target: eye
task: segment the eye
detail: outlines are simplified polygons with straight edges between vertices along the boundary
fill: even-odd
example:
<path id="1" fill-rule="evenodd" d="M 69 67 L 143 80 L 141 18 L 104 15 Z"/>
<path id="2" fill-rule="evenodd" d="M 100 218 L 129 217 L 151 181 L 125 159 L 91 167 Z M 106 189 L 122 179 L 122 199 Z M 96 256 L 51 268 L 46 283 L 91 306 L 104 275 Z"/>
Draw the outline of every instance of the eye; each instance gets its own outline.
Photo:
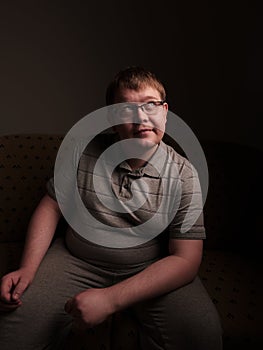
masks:
<path id="1" fill-rule="evenodd" d="M 152 100 L 151 102 L 148 102 L 148 103 L 144 105 L 145 110 L 150 112 L 151 111 L 155 110 L 156 105 L 155 104 Z"/>
<path id="2" fill-rule="evenodd" d="M 135 107 L 130 104 L 126 104 L 122 106 L 121 106 L 119 110 L 121 114 L 124 113 L 124 114 L 127 113 L 133 113 L 134 109 L 134 108 Z"/>
<path id="3" fill-rule="evenodd" d="M 134 109 L 132 105 L 127 105 L 123 106 L 123 111 L 132 112 Z"/>
<path id="4" fill-rule="evenodd" d="M 147 105 L 152 107 L 155 106 L 155 102 L 151 101 L 147 103 Z"/>

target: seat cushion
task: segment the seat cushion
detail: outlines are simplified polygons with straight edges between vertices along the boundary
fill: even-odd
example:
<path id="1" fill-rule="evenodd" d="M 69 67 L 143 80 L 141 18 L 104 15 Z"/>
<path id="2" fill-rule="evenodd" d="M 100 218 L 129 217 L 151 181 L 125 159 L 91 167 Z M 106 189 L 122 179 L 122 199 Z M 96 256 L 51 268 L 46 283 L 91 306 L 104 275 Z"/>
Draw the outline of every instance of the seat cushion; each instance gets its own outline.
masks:
<path id="1" fill-rule="evenodd" d="M 222 321 L 224 333 L 224 349 L 237 349 L 242 346 L 254 348 L 262 342 L 262 329 L 263 319 L 262 312 L 263 308 L 262 295 L 263 290 L 261 281 L 262 273 L 258 257 L 258 259 L 218 250 L 205 250 L 199 274 L 202 281 L 213 301 L 218 311 Z"/>

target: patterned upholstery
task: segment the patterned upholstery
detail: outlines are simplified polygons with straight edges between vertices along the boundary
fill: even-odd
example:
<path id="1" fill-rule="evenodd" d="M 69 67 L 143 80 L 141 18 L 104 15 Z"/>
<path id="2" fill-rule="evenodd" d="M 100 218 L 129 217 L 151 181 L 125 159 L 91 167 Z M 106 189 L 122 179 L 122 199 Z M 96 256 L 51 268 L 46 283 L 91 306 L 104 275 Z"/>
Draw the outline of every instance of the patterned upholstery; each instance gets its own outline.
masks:
<path id="1" fill-rule="evenodd" d="M 208 196 L 205 206 L 205 222 L 207 230 L 203 260 L 199 275 L 208 291 L 220 314 L 224 331 L 224 349 L 246 348 L 257 349 L 262 341 L 262 285 L 259 278 L 262 274 L 259 253 L 263 244 L 260 223 L 260 204 L 262 189 L 259 185 L 262 172 L 258 166 L 261 154 L 242 146 L 209 141 L 202 144 L 208 161 L 210 180 Z M 35 207 L 45 191 L 45 185 L 47 180 L 52 174 L 54 162 L 59 145 L 62 139 L 61 135 L 35 135 L 13 135 L 0 137 L 0 276 L 16 267 L 20 257 L 28 221 Z M 135 322 L 129 316 L 126 311 L 115 315 L 100 326 L 89 330 L 82 336 L 70 335 L 66 345 L 66 349 L 121 350 L 138 350 L 138 334 Z"/>
<path id="2" fill-rule="evenodd" d="M 4 136 L 0 138 L 0 169 L 1 173 L 0 192 L 0 213 L 1 217 L 0 224 L 0 242 L 19 242 L 23 241 L 29 218 L 41 197 L 45 192 L 45 184 L 48 178 L 52 175 L 53 167 L 57 151 L 62 138 L 61 136 L 21 135 L 15 135 L 13 136 Z"/>
<path id="3" fill-rule="evenodd" d="M 210 250 L 206 249 L 204 253 L 203 260 L 199 273 L 201 279 L 212 299 L 219 313 L 224 331 L 224 350 L 233 349 L 258 349 L 259 343 L 262 342 L 262 333 L 263 317 L 262 313 L 263 307 L 262 298 L 263 292 L 262 283 L 260 284 L 259 279 L 262 273 L 256 260 L 230 252 L 219 250 Z"/>

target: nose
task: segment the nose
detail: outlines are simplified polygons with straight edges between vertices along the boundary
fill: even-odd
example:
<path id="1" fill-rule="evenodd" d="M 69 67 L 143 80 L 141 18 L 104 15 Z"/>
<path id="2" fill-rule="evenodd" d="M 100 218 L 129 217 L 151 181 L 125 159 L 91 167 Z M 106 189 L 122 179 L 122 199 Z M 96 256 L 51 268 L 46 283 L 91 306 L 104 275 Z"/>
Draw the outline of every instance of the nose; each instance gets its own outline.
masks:
<path id="1" fill-rule="evenodd" d="M 138 107 L 134 117 L 135 121 L 136 124 L 136 122 L 140 123 L 143 123 L 149 121 L 149 117 L 148 116 L 142 109 L 143 108 Z"/>

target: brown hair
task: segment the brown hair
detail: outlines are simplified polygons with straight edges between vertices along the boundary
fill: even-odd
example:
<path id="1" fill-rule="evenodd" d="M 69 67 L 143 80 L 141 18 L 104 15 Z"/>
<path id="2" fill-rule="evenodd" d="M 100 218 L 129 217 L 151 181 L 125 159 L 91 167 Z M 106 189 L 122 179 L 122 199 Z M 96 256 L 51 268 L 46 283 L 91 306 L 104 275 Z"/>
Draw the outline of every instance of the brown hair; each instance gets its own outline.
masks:
<path id="1" fill-rule="evenodd" d="M 132 66 L 118 72 L 107 88 L 106 93 L 106 104 L 109 105 L 114 104 L 115 97 L 116 93 L 119 89 L 127 89 L 138 90 L 146 86 L 149 86 L 156 89 L 160 94 L 162 100 L 164 101 L 166 98 L 166 94 L 165 89 L 163 85 L 159 79 L 155 75 L 155 74 L 141 67 Z"/>

